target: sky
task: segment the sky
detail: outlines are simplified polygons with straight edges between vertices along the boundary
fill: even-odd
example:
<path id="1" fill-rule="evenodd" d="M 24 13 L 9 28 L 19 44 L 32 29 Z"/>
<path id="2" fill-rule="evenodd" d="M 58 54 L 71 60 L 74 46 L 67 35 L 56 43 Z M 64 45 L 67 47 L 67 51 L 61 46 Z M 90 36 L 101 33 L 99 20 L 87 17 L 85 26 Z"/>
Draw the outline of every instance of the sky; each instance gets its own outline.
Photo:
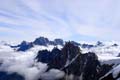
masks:
<path id="1" fill-rule="evenodd" d="M 120 39 L 119 35 L 120 33 L 120 0 L 0 0 L 0 40 L 3 41 L 8 41 L 19 42 L 23 40 L 31 41 L 40 36 L 48 37 L 49 39 L 60 38 L 61 38 L 65 40 L 86 41 L 96 41 L 101 40 L 106 41 L 110 41 L 114 40 L 115 41 L 119 41 Z"/>

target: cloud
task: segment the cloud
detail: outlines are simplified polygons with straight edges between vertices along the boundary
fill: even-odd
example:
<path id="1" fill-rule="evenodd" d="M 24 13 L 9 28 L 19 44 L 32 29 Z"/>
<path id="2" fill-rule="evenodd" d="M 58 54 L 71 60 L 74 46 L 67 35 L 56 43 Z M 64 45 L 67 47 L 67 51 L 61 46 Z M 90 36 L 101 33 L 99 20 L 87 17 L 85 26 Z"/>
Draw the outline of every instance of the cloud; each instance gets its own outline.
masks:
<path id="1" fill-rule="evenodd" d="M 41 75 L 42 79 L 47 80 L 51 80 L 60 79 L 64 77 L 65 73 L 62 71 L 56 69 L 52 69 L 48 71 L 49 72 L 44 73 Z"/>
<path id="2" fill-rule="evenodd" d="M 53 80 L 56 79 L 62 78 L 63 77 L 65 73 L 59 70 L 55 69 L 51 69 L 51 70 L 47 72 L 48 66 L 47 64 L 39 62 L 36 62 L 35 58 L 37 54 L 37 52 L 35 49 L 36 52 L 35 52 L 32 50 L 25 52 L 16 52 L 11 48 L 8 46 L 0 45 L 0 63 L 1 63 L 0 67 L 0 71 L 4 71 L 8 73 L 9 74 L 16 72 L 18 74 L 24 77 L 25 79 L 26 80 L 38 80 L 40 77 L 40 79 L 44 79 L 49 80 L 48 77 Z"/>

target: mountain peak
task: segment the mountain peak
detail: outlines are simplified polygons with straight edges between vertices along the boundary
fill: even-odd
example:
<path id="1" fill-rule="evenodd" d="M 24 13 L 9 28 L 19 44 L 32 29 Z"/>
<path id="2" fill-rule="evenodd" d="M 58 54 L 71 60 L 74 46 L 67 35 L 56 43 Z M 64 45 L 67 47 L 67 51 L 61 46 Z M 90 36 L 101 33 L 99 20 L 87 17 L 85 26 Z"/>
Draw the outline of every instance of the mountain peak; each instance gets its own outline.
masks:
<path id="1" fill-rule="evenodd" d="M 101 41 L 97 41 L 96 46 L 104 46 L 104 45 Z"/>
<path id="2" fill-rule="evenodd" d="M 14 48 L 18 47 L 18 49 L 16 50 L 21 51 L 25 51 L 33 47 L 34 45 L 45 46 L 51 45 L 56 46 L 58 45 L 63 46 L 64 45 L 64 41 L 61 39 L 55 39 L 52 41 L 51 41 L 47 38 L 43 37 L 39 37 L 37 38 L 32 42 L 22 41 L 19 45 L 15 46 L 11 46 Z"/>
<path id="3" fill-rule="evenodd" d="M 42 45 L 47 46 L 47 45 L 49 42 L 48 38 L 42 37 L 38 37 L 40 38 L 37 38 L 32 42 L 36 45 Z"/>

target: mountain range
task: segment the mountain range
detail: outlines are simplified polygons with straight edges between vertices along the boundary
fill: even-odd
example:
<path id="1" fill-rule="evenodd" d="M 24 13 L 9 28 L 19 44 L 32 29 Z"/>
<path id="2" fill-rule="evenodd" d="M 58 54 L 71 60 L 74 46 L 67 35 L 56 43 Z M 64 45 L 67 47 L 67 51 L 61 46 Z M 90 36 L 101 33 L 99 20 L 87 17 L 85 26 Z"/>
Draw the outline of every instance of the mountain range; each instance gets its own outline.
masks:
<path id="1" fill-rule="evenodd" d="M 83 43 L 72 41 L 65 41 L 61 39 L 55 39 L 52 41 L 47 38 L 43 37 L 38 37 L 40 38 L 36 38 L 34 41 L 30 42 L 24 41 L 17 45 L 8 44 L 4 42 L 1 42 L 0 47 L 0 80 L 120 80 L 120 47 L 119 43 L 103 42 L 99 41 L 93 44 L 94 43 Z"/>

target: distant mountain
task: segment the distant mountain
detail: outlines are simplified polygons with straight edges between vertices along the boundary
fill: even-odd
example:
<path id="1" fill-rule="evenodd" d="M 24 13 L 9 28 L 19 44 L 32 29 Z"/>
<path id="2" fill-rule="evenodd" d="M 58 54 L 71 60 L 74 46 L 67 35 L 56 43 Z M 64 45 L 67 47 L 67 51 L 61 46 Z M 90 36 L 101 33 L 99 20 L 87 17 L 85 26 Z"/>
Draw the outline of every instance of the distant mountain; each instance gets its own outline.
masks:
<path id="1" fill-rule="evenodd" d="M 35 46 L 35 45 L 44 46 L 52 45 L 55 46 L 59 45 L 62 46 L 64 45 L 64 41 L 61 39 L 54 39 L 54 41 L 50 41 L 48 38 L 42 37 L 38 37 L 40 38 L 36 38 L 33 42 L 29 42 L 25 41 L 21 42 L 20 44 L 15 46 L 10 46 L 13 48 L 17 48 L 17 51 L 25 51 Z"/>
<path id="2" fill-rule="evenodd" d="M 35 46 L 35 45 L 42 46 L 46 46 L 47 48 L 48 45 L 57 46 L 57 45 L 64 46 L 64 43 L 67 42 L 61 39 L 55 39 L 52 41 L 51 42 L 48 38 L 42 37 L 38 37 L 40 38 L 36 38 L 33 42 L 29 42 L 25 41 L 21 42 L 20 44 L 15 46 L 10 46 L 13 48 L 17 48 L 17 51 L 25 51 Z M 95 44 L 97 45 L 82 43 L 84 44 L 77 43 L 79 42 L 71 41 L 71 43 L 77 46 L 80 46 L 82 48 L 86 48 L 90 49 L 91 48 L 100 46 L 104 46 L 102 42 L 99 41 Z M 117 45 L 117 44 L 116 43 L 116 45 Z M 113 44 L 113 46 L 114 46 L 114 45 Z"/>
<path id="3" fill-rule="evenodd" d="M 89 44 L 85 44 L 85 43 L 80 46 L 83 48 L 88 48 L 89 49 L 95 47 L 95 45 Z"/>
<path id="4" fill-rule="evenodd" d="M 96 46 L 104 46 L 104 44 L 100 41 L 99 40 L 96 44 Z"/>
<path id="5" fill-rule="evenodd" d="M 20 47 L 16 50 L 19 51 L 25 51 L 33 47 L 33 43 L 31 41 L 30 43 L 25 41 L 22 41 L 24 42 L 20 42 L 22 43 L 16 47 Z"/>
<path id="6" fill-rule="evenodd" d="M 64 45 L 64 41 L 61 39 L 55 39 L 54 41 L 50 41 L 48 38 L 42 37 L 38 37 L 40 38 L 36 38 L 33 42 L 34 43 L 32 44 L 45 46 L 50 45 L 55 45 L 53 46 L 58 45 L 64 46 L 62 45 Z"/>
<path id="7" fill-rule="evenodd" d="M 66 42 L 68 42 L 61 39 L 55 39 L 52 41 L 47 38 L 43 37 L 38 37 L 40 38 L 36 38 L 34 41 L 30 42 L 24 41 L 19 44 L 20 45 L 13 46 L 9 46 L 12 48 L 16 50 L 17 51 L 26 51 L 32 49 L 33 47 L 35 51 L 36 49 L 39 50 L 39 49 L 42 50 L 44 46 L 44 49 L 48 49 L 47 48 L 52 50 L 52 48 L 60 46 L 63 47 L 65 43 Z M 120 51 L 120 47 L 119 45 L 115 43 L 109 44 L 109 45 L 100 41 L 96 42 L 96 44 L 81 43 L 75 42 L 76 41 L 71 41 L 71 43 L 77 46 L 79 46 L 82 50 L 82 51 L 86 53 L 86 52 L 90 52 L 91 51 L 97 54 L 98 55 L 105 55 L 103 54 L 114 56 L 119 56 Z"/>

